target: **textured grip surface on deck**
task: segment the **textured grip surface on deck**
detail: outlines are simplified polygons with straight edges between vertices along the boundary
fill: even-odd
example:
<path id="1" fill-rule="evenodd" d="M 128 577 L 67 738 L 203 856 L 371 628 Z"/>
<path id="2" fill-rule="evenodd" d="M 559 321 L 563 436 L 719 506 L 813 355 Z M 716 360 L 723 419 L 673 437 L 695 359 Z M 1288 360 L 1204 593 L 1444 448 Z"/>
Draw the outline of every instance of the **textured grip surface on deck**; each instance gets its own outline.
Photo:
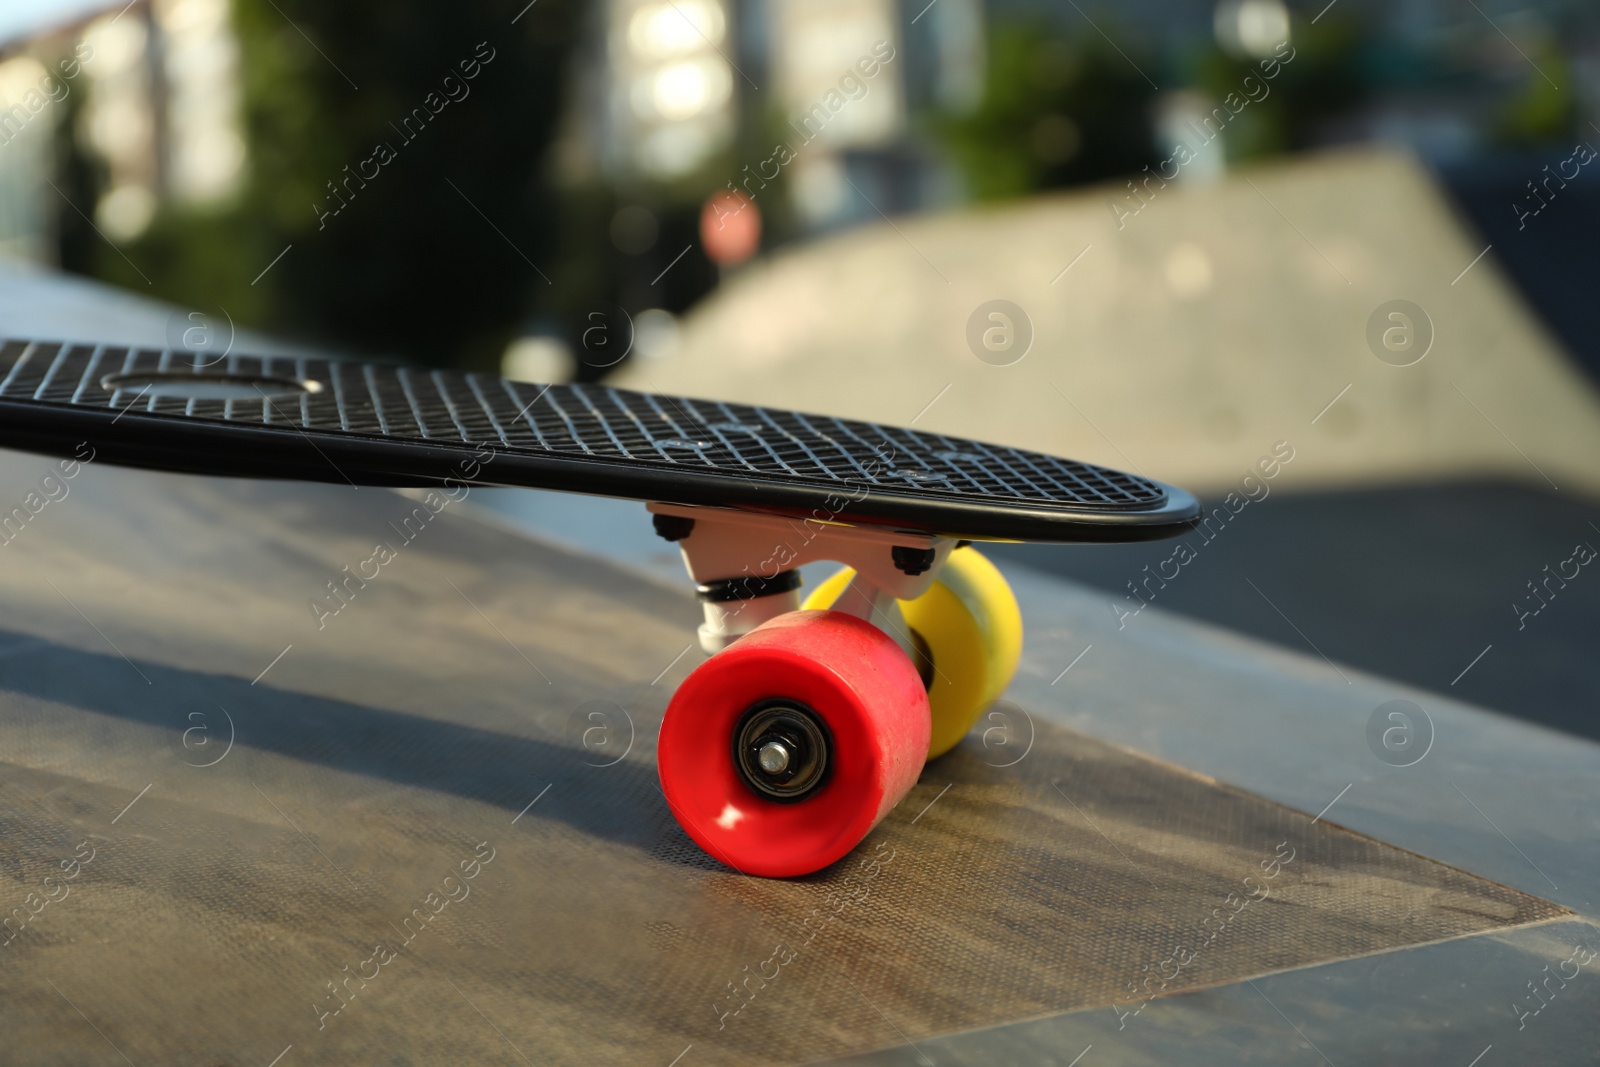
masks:
<path id="1" fill-rule="evenodd" d="M 288 430 L 440 445 L 486 445 L 508 453 L 616 461 L 798 485 L 909 492 L 980 505 L 1043 504 L 1095 510 L 1138 511 L 1161 507 L 1168 497 L 1162 484 L 1135 475 L 1030 451 L 915 430 L 756 406 L 645 394 L 598 385 L 531 385 L 491 376 L 301 357 L 264 357 L 10 339 L 0 343 L 0 402 L 23 402 Z M 314 382 L 321 389 L 268 399 L 202 399 L 149 395 L 136 386 L 103 385 L 107 378 L 155 374 Z"/>

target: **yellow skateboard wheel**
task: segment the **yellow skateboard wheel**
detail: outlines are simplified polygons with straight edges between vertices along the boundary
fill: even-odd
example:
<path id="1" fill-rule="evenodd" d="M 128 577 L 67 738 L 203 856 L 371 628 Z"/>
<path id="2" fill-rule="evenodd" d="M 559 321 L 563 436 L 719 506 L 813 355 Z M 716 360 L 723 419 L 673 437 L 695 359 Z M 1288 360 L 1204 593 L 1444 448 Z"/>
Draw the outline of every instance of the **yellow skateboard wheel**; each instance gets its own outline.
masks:
<path id="1" fill-rule="evenodd" d="M 943 755 L 962 740 L 986 708 L 1004 692 L 1013 677 L 1020 658 L 1023 629 L 1021 615 L 1013 593 L 998 569 L 973 547 L 967 546 L 954 549 L 935 583 L 921 597 L 897 602 L 913 636 L 927 653 L 932 665 L 928 693 L 932 723 L 928 759 Z M 855 573 L 846 567 L 818 586 L 803 602 L 806 609 L 830 609 Z"/>

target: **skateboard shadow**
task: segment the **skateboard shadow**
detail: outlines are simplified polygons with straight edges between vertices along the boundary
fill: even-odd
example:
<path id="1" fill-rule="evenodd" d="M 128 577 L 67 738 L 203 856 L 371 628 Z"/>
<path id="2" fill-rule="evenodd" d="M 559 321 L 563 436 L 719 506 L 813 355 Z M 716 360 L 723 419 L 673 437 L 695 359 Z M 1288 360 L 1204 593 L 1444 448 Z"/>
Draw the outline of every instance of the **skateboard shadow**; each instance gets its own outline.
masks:
<path id="1" fill-rule="evenodd" d="M 657 785 L 654 767 L 643 758 L 624 759 L 611 766 L 595 767 L 593 753 L 532 737 L 514 735 L 404 712 L 292 691 L 235 677 L 74 648 L 15 631 L 0 629 L 0 691 L 23 695 L 169 731 L 170 743 L 151 745 L 152 764 L 174 757 L 191 765 L 210 756 L 184 749 L 184 731 L 197 723 L 189 714 L 204 712 L 212 730 L 225 730 L 217 709 L 226 708 L 235 726 L 235 746 L 270 752 L 315 765 L 487 803 L 518 814 L 545 785 L 553 786 L 548 797 L 525 811 L 522 821 L 560 821 L 586 834 L 634 847 L 671 861 L 673 837 L 689 843 L 673 821 Z"/>

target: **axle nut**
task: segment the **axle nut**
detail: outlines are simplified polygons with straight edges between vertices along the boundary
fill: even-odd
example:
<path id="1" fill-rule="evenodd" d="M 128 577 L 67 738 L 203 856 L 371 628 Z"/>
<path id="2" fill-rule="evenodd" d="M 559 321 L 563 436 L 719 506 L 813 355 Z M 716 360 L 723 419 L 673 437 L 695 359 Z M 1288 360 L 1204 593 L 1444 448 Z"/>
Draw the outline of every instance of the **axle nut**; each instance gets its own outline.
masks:
<path id="1" fill-rule="evenodd" d="M 788 768 L 790 760 L 790 755 L 787 749 L 780 741 L 769 741 L 761 747 L 758 757 L 761 768 L 768 773 L 773 775 L 780 774 Z"/>

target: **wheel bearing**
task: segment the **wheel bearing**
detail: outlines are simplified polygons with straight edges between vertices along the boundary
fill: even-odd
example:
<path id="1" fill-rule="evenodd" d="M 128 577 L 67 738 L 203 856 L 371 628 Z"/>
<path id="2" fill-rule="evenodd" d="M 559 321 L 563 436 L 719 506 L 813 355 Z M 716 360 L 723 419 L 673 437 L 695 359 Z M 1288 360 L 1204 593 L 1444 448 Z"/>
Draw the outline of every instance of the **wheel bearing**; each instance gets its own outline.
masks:
<path id="1" fill-rule="evenodd" d="M 733 733 L 733 760 L 744 783 L 762 797 L 786 803 L 799 801 L 811 794 L 826 781 L 831 767 L 832 738 L 825 724 L 811 709 L 796 701 L 770 700 L 753 705 L 743 714 Z"/>

